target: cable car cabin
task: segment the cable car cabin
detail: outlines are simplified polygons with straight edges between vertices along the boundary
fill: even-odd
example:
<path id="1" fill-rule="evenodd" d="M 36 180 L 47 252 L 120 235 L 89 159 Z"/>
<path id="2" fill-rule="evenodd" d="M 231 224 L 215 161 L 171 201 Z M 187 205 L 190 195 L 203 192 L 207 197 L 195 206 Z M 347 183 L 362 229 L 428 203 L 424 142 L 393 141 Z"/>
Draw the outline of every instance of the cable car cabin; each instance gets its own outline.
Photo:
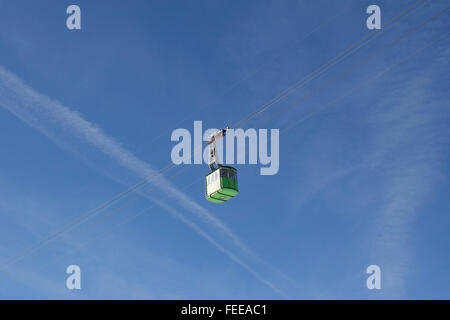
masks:
<path id="1" fill-rule="evenodd" d="M 237 171 L 235 168 L 221 165 L 221 166 L 205 176 L 206 194 L 206 199 L 212 202 L 218 203 L 222 203 L 228 200 L 238 194 Z"/>

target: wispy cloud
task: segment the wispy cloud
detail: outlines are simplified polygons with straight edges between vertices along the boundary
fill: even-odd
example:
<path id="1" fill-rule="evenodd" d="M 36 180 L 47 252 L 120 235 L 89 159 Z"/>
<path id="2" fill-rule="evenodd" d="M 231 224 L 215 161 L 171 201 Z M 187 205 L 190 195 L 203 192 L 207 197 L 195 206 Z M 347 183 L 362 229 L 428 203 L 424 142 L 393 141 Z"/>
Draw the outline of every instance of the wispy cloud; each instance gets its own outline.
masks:
<path id="1" fill-rule="evenodd" d="M 124 148 L 118 142 L 108 135 L 99 127 L 86 120 L 79 114 L 71 110 L 59 102 L 39 93 L 25 83 L 19 78 L 4 68 L 0 66 L 0 105 L 7 110 L 50 139 L 60 147 L 78 155 L 80 145 L 87 145 L 105 155 L 141 179 L 149 177 L 157 172 L 146 162 L 140 159 Z M 155 197 L 146 196 L 150 199 L 179 219 L 227 256 L 250 272 L 253 276 L 279 293 L 280 291 L 276 286 L 242 260 L 245 258 L 268 265 L 248 248 L 224 223 L 181 191 L 163 176 L 159 176 L 149 182 L 175 200 L 179 205 L 190 213 L 189 217 L 177 210 L 171 205 L 157 200 Z M 242 254 L 233 253 L 215 239 L 206 230 L 213 228 L 216 235 L 220 234 L 227 245 L 231 246 Z M 101 168 L 102 164 L 88 158 L 97 168 Z M 203 224 L 203 228 L 198 225 Z"/>
<path id="2" fill-rule="evenodd" d="M 409 240 L 413 231 L 415 220 L 420 211 L 420 207 L 426 200 L 430 194 L 434 184 L 439 177 L 440 156 L 439 145 L 448 133 L 442 125 L 441 108 L 446 104 L 437 97 L 430 94 L 436 69 L 419 72 L 415 71 L 414 76 L 407 80 L 402 76 L 394 77 L 389 84 L 391 94 L 383 96 L 374 107 L 378 111 L 373 123 L 376 132 L 371 152 L 367 158 L 370 167 L 381 170 L 383 179 L 380 186 L 383 191 L 380 196 L 382 200 L 381 210 L 375 230 L 372 234 L 374 246 L 374 262 L 382 267 L 384 280 L 384 290 L 386 296 L 393 298 L 406 297 L 406 280 L 414 252 Z"/>

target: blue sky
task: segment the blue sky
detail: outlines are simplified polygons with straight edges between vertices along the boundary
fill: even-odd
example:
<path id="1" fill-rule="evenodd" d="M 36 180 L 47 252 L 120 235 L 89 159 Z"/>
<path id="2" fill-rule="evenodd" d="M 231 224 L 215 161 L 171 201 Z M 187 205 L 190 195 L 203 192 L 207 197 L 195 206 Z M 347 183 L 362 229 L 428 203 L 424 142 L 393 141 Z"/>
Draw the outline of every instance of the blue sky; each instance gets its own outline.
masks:
<path id="1" fill-rule="evenodd" d="M 152 188 L 148 195 L 134 199 L 135 193 L 97 214 L 98 221 L 48 244 L 0 272 L 0 299 L 59 299 L 311 299 L 450 298 L 449 197 L 450 141 L 448 103 L 449 11 L 343 76 L 339 75 L 448 6 L 447 1 L 425 1 L 375 38 L 242 127 L 280 129 L 280 171 L 275 176 L 260 176 L 258 165 L 237 165 L 241 194 L 221 206 L 205 201 L 203 182 L 191 183 L 208 173 L 207 164 L 176 168 L 156 178 L 138 192 Z M 126 1 L 76 1 L 82 12 L 82 31 L 66 30 L 66 9 L 73 1 L 0 1 L 0 228 L 0 267 L 8 259 L 171 162 L 171 131 L 181 127 L 193 131 L 193 120 L 202 120 L 204 128 L 219 128 L 235 123 L 369 33 L 365 22 L 370 1 Z M 416 1 L 379 1 L 383 24 Z M 366 268 L 373 263 L 382 267 L 382 290 L 366 289 Z M 82 273 L 82 290 L 66 290 L 67 265 L 80 265 Z M 306 95 L 305 99 L 275 118 L 275 112 Z M 313 95 L 308 93 L 336 77 L 340 78 Z M 312 113 L 312 117 L 283 133 L 284 129 Z M 147 210 L 132 221 L 128 218 Z"/>

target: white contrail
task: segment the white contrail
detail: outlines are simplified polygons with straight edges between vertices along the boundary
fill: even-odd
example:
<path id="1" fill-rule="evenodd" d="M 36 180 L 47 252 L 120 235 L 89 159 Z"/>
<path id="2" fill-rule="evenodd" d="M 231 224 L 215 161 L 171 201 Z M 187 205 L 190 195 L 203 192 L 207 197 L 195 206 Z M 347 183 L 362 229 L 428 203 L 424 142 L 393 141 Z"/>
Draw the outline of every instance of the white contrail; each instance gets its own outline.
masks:
<path id="1" fill-rule="evenodd" d="M 79 145 L 80 141 L 97 149 L 142 179 L 157 173 L 149 164 L 135 156 L 97 126 L 86 120 L 79 114 L 71 110 L 59 102 L 39 93 L 25 83 L 19 78 L 0 65 L 0 105 L 7 110 L 49 138 L 59 146 L 73 153 L 78 153 L 75 147 L 71 145 L 71 139 Z M 206 209 L 199 205 L 179 190 L 168 180 L 162 176 L 149 181 L 164 192 L 168 194 L 184 208 L 195 215 L 201 221 L 216 229 L 249 257 L 268 265 L 254 254 L 222 221 L 215 217 Z M 182 221 L 222 252 L 246 269 L 259 280 L 279 293 L 281 291 L 268 281 L 264 279 L 255 271 L 229 251 L 219 244 L 195 223 L 172 208 L 151 197 L 147 197 Z"/>
<path id="2" fill-rule="evenodd" d="M 440 150 L 448 143 L 448 131 L 442 119 L 446 103 L 433 91 L 432 84 L 435 79 L 437 65 L 427 64 L 428 71 L 413 71 L 414 76 L 407 79 L 402 76 L 398 76 L 385 85 L 396 89 L 395 94 L 384 95 L 373 109 L 378 111 L 374 116 L 374 127 L 378 128 L 374 141 L 373 151 L 368 153 L 367 158 L 373 168 L 381 168 L 385 175 L 383 180 L 380 207 L 380 214 L 373 231 L 369 234 L 374 245 L 372 259 L 384 269 L 384 290 L 387 298 L 403 298 L 407 293 L 407 281 L 414 258 L 414 248 L 411 244 L 410 239 L 418 216 L 422 214 L 421 207 L 431 194 L 439 177 L 442 173 Z"/>

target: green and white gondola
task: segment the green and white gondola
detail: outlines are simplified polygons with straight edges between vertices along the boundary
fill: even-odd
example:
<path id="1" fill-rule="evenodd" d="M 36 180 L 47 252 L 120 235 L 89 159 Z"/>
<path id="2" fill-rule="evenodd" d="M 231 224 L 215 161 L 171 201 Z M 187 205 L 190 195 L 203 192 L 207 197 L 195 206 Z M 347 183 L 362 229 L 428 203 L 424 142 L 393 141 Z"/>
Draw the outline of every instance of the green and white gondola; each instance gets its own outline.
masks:
<path id="1" fill-rule="evenodd" d="M 211 135 L 208 141 L 209 147 L 209 166 L 211 170 L 205 177 L 206 200 L 216 203 L 222 203 L 230 199 L 238 194 L 237 170 L 232 167 L 219 164 L 216 146 L 216 141 L 224 137 L 229 128 L 227 126 L 226 128 L 218 131 Z"/>
<path id="2" fill-rule="evenodd" d="M 205 176 L 206 194 L 206 199 L 212 202 L 217 203 L 222 203 L 237 195 L 239 191 L 238 188 L 237 175 L 237 171 L 234 167 L 220 165 L 219 167 Z"/>

